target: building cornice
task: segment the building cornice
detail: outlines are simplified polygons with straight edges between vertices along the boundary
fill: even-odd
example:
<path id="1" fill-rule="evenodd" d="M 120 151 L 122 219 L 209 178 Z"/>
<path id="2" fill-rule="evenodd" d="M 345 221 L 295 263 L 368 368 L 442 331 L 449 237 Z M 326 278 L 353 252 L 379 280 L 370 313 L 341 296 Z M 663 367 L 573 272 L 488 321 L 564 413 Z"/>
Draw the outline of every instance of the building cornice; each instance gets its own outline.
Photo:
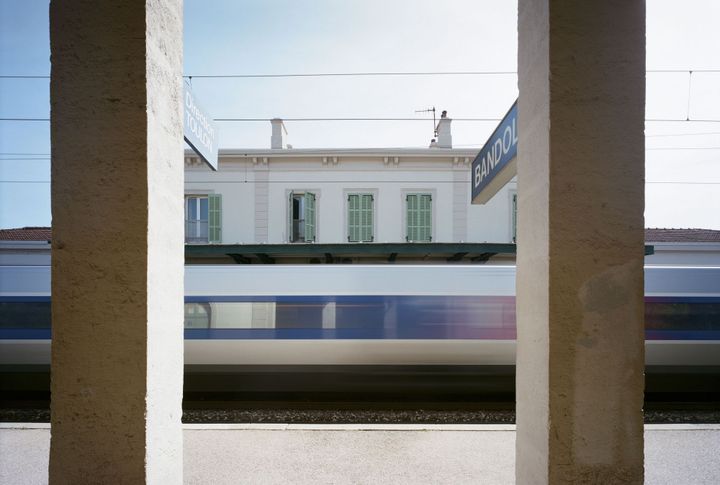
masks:
<path id="1" fill-rule="evenodd" d="M 223 149 L 219 150 L 219 157 L 264 157 L 281 158 L 338 157 L 405 157 L 443 158 L 466 157 L 474 158 L 478 154 L 478 149 L 455 149 L 433 148 L 356 148 L 334 149 Z M 185 157 L 196 157 L 195 153 L 191 150 L 185 150 Z"/>

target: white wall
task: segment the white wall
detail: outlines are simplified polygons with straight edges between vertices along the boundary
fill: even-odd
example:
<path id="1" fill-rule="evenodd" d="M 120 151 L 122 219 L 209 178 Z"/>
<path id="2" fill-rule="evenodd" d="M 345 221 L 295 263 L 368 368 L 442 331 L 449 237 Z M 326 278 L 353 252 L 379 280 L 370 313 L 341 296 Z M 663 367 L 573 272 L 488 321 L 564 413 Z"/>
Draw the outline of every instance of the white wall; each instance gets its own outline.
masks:
<path id="1" fill-rule="evenodd" d="M 511 241 L 511 206 L 510 191 L 515 190 L 514 181 L 484 206 L 470 206 L 470 164 L 457 163 L 457 157 L 428 157 L 415 153 L 397 159 L 376 154 L 344 156 L 327 156 L 320 152 L 304 154 L 294 150 L 269 151 L 269 156 L 226 156 L 221 159 L 219 172 L 213 172 L 200 164 L 186 165 L 186 194 L 223 194 L 223 244 L 264 242 L 271 243 L 284 243 L 288 241 L 288 196 L 291 191 L 313 191 L 316 195 L 317 243 L 347 243 L 347 194 L 355 192 L 374 194 L 375 242 L 405 242 L 406 194 L 420 192 L 432 194 L 433 242 L 486 242 L 505 243 Z M 256 201 L 264 201 L 262 194 L 255 195 L 255 175 L 261 172 L 267 177 L 267 240 L 256 236 L 256 227 L 263 231 L 265 215 L 256 216 Z M 258 182 L 259 191 L 265 191 L 265 182 Z M 467 192 L 465 208 L 458 202 L 465 197 Z M 468 185 L 460 190 L 454 185 L 459 183 Z M 258 207 L 262 214 L 264 207 Z"/>
<path id="2" fill-rule="evenodd" d="M 517 192 L 517 183 L 514 178 L 484 205 L 470 205 L 468 213 L 468 242 L 482 242 L 497 243 L 512 242 L 512 228 L 511 224 L 512 194 Z"/>
<path id="3" fill-rule="evenodd" d="M 186 167 L 185 176 L 185 194 L 222 194 L 222 242 L 227 244 L 238 243 L 254 243 L 254 182 L 252 169 L 246 172 L 244 164 L 230 163 L 221 162 L 220 169 L 216 173 L 203 165 Z"/>

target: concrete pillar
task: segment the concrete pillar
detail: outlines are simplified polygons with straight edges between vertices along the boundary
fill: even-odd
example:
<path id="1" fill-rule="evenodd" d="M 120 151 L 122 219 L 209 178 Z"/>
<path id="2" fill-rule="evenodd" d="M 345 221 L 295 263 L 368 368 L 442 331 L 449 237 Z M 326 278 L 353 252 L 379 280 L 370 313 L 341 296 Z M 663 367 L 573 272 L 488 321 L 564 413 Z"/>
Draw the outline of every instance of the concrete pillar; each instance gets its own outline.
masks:
<path id="1" fill-rule="evenodd" d="M 51 484 L 102 483 L 182 483 L 181 410 L 183 366 L 183 146 L 181 95 L 182 91 L 182 0 L 155 0 L 107 3 L 90 0 L 53 0 L 50 5 L 51 75 L 52 203 L 53 230 L 52 253 L 52 431 L 49 474 Z"/>
<path id="2" fill-rule="evenodd" d="M 553 0 L 519 0 L 518 251 L 517 296 L 518 335 L 517 366 L 517 443 L 516 478 L 518 484 L 643 483 L 643 248 L 645 52 L 645 9 L 643 0 L 580 2 Z"/>

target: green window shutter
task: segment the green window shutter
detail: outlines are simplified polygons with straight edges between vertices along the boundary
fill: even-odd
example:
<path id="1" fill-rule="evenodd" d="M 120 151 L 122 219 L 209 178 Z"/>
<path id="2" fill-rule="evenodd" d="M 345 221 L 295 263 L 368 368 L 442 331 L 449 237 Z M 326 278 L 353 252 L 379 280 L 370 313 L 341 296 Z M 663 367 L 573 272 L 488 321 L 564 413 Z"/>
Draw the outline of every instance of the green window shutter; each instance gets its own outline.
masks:
<path id="1" fill-rule="evenodd" d="M 290 242 L 294 242 L 294 234 L 293 207 L 293 203 L 294 193 L 290 191 L 288 201 L 288 206 L 287 229 L 287 240 Z"/>
<path id="2" fill-rule="evenodd" d="M 368 242 L 373 241 L 373 196 L 369 194 L 360 195 L 360 213 L 361 217 L 360 226 L 360 240 Z"/>
<path id="3" fill-rule="evenodd" d="M 359 239 L 359 195 L 348 195 L 348 242 L 357 242 Z"/>
<path id="4" fill-rule="evenodd" d="M 213 194 L 208 196 L 208 237 L 209 243 L 222 243 L 222 198 L 220 194 Z"/>
<path id="5" fill-rule="evenodd" d="M 431 196 L 428 194 L 423 194 L 419 196 L 420 230 L 420 235 L 419 240 L 428 242 L 432 240 L 432 209 Z"/>
<path id="6" fill-rule="evenodd" d="M 304 195 L 305 201 L 305 212 L 304 216 L 305 228 L 305 242 L 314 242 L 316 238 L 316 198 L 315 194 L 309 192 Z"/>
<path id="7" fill-rule="evenodd" d="M 369 194 L 352 194 L 348 196 L 348 242 L 368 242 L 373 241 L 373 196 Z"/>
<path id="8" fill-rule="evenodd" d="M 417 239 L 416 230 L 416 225 L 415 220 L 416 214 L 417 196 L 413 194 L 414 195 L 406 195 L 406 223 L 407 227 L 406 236 L 406 240 L 413 241 Z"/>
<path id="9" fill-rule="evenodd" d="M 432 238 L 432 200 L 430 194 L 409 194 L 406 199 L 407 207 L 407 240 L 417 242 L 429 242 Z"/>
<path id="10" fill-rule="evenodd" d="M 512 242 L 515 243 L 517 239 L 517 193 L 512 194 L 512 209 L 511 207 L 512 213 Z"/>

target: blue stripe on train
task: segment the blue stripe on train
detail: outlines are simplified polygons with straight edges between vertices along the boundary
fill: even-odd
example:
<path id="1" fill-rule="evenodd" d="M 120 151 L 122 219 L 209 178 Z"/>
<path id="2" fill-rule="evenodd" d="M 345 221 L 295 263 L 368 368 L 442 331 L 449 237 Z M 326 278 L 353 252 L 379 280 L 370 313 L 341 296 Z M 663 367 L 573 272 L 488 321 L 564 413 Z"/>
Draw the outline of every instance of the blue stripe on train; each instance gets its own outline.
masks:
<path id="1" fill-rule="evenodd" d="M 427 298 L 427 295 L 373 295 L 369 296 L 361 295 L 341 295 L 319 296 L 313 295 L 291 296 L 284 295 L 278 296 L 244 296 L 232 295 L 210 296 L 191 296 L 184 297 L 185 303 L 239 302 L 276 302 L 299 303 L 303 302 L 314 303 L 325 303 L 339 301 L 371 301 L 376 300 L 414 297 Z M 649 303 L 720 303 L 720 296 L 646 296 L 645 301 Z M 0 302 L 50 302 L 50 296 L 0 296 Z M 471 296 L 461 296 L 445 295 L 456 298 L 496 298 L 500 299 L 515 298 L 511 296 L 499 296 L 487 295 L 475 297 Z M 430 295 L 437 297 L 440 295 Z"/>
<path id="2" fill-rule="evenodd" d="M 381 326 L 363 328 L 336 328 L 332 329 L 312 328 L 235 328 L 185 329 L 185 338 L 193 340 L 204 339 L 296 339 L 300 340 L 317 339 L 495 339 L 515 339 L 515 329 L 510 327 L 483 328 L 458 322 L 452 326 L 431 324 L 413 325 L 401 324 L 390 330 Z M 372 303 L 377 304 L 384 301 L 420 299 L 426 302 L 434 298 L 450 300 L 468 298 L 500 301 L 514 298 L 512 297 L 461 297 L 375 296 L 349 295 L 347 296 L 267 296 L 263 297 L 237 296 L 189 296 L 184 299 L 189 303 L 216 302 L 244 302 L 259 301 L 287 303 L 323 304 L 329 302 L 363 304 Z M 720 340 L 720 330 L 676 330 L 648 329 L 645 334 L 646 340 Z M 0 328 L 0 339 L 49 339 L 52 331 L 48 328 Z M 691 304 L 697 303 L 710 304 L 720 303 L 720 297 L 669 297 L 646 297 L 646 303 Z M 0 302 L 50 302 L 49 296 L 0 296 Z M 417 321 L 412 313 L 420 311 L 410 304 L 411 313 L 406 315 L 406 321 Z"/>
<path id="3" fill-rule="evenodd" d="M 223 295 L 221 296 L 185 296 L 185 303 L 245 302 L 306 303 L 315 303 L 320 304 L 334 302 L 374 302 L 390 300 L 420 298 L 425 299 L 431 298 L 446 299 L 476 299 L 501 301 L 514 300 L 515 296 L 483 295 L 474 296 L 462 295 L 321 295 L 300 295 L 290 296 L 286 295 L 274 296 L 255 296 Z M 645 303 L 674 303 L 678 304 L 687 303 L 720 303 L 720 296 L 645 296 Z"/>
<path id="4" fill-rule="evenodd" d="M 435 331 L 430 329 L 425 329 L 421 332 L 411 332 L 407 331 L 390 333 L 380 329 L 185 329 L 184 333 L 187 340 L 215 340 L 222 339 L 231 340 L 235 339 L 244 340 L 306 340 L 323 339 L 327 340 L 338 339 L 344 340 L 349 339 L 447 339 L 447 335 L 439 329 Z M 720 331 L 707 330 L 685 331 L 661 330 L 649 330 L 645 332 L 645 340 L 693 340 L 720 341 Z M 29 329 L 3 328 L 0 332 L 0 340 L 46 340 L 51 338 L 51 330 L 46 328 Z M 505 340 L 514 340 L 514 331 L 512 336 L 500 334 L 472 337 L 472 339 Z"/>

